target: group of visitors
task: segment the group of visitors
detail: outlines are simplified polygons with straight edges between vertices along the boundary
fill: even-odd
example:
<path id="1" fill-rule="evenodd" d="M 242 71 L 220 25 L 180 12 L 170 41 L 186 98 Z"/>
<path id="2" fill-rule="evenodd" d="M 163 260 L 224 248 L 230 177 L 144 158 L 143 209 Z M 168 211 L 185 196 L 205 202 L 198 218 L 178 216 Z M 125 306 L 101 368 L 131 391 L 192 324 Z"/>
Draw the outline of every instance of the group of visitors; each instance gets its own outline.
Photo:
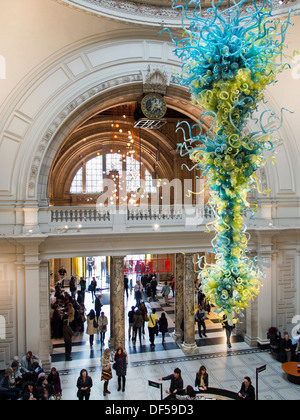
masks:
<path id="1" fill-rule="evenodd" d="M 33 351 L 28 351 L 22 358 L 20 362 L 17 356 L 15 357 L 10 368 L 6 369 L 0 380 L 0 399 L 5 400 L 58 400 L 62 398 L 62 392 L 60 376 L 55 367 L 52 368 L 50 373 L 47 376 L 38 357 L 31 352 Z"/>
<path id="2" fill-rule="evenodd" d="M 300 363 L 300 334 L 294 340 L 294 345 L 289 335 L 289 333 L 285 331 L 282 338 L 281 332 L 276 327 L 272 327 L 267 331 L 267 336 L 270 341 L 270 345 L 271 353 L 275 355 L 277 360 L 282 363 L 290 362 L 292 361 L 296 361 Z"/>
<path id="3" fill-rule="evenodd" d="M 209 383 L 209 376 L 205 366 L 201 366 L 199 370 L 196 375 L 194 386 L 190 385 L 184 388 L 184 382 L 181 375 L 181 370 L 178 368 L 175 369 L 173 374 L 158 379 L 158 381 L 170 381 L 170 385 L 169 390 L 165 390 L 168 395 L 165 400 L 197 400 L 197 391 L 208 391 Z M 255 390 L 249 377 L 245 377 L 240 390 L 237 394 L 240 400 L 255 400 Z"/>
<path id="4" fill-rule="evenodd" d="M 137 338 L 139 338 L 140 345 L 142 345 L 142 335 L 145 336 L 145 325 L 148 321 L 148 329 L 151 346 L 153 349 L 155 346 L 155 337 L 159 335 L 159 331 L 162 335 L 162 343 L 165 343 L 165 336 L 168 331 L 168 320 L 164 311 L 159 319 L 156 314 L 156 309 L 153 309 L 151 315 L 148 314 L 148 310 L 144 302 L 142 301 L 137 309 L 133 305 L 128 314 L 129 325 L 128 336 L 129 342 L 132 336 L 132 340 L 134 347 L 136 344 Z"/>
<path id="5" fill-rule="evenodd" d="M 113 359 L 111 357 L 111 353 L 110 349 L 105 349 L 101 358 L 101 362 L 102 372 L 101 379 L 104 383 L 103 395 L 104 397 L 111 393 L 108 388 L 109 384 L 113 377 L 113 369 L 118 379 L 118 392 L 123 391 L 121 392 L 125 393 L 128 358 L 126 353 L 122 347 L 119 347 L 116 352 Z M 77 381 L 77 396 L 80 401 L 85 400 L 90 400 L 91 390 L 93 386 L 93 382 L 92 378 L 88 375 L 88 371 L 86 369 L 82 369 L 79 377 Z"/>

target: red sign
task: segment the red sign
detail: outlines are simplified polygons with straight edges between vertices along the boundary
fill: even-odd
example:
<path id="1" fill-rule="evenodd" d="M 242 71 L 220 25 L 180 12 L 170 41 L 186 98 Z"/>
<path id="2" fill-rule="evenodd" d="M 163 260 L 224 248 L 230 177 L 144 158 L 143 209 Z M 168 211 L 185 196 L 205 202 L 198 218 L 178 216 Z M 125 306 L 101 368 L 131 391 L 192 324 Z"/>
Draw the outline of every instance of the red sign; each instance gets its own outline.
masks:
<path id="1" fill-rule="evenodd" d="M 161 273 L 173 273 L 173 259 L 153 259 L 151 260 L 140 260 L 136 261 L 134 260 L 130 260 L 125 262 L 124 274 L 128 274 Z"/>

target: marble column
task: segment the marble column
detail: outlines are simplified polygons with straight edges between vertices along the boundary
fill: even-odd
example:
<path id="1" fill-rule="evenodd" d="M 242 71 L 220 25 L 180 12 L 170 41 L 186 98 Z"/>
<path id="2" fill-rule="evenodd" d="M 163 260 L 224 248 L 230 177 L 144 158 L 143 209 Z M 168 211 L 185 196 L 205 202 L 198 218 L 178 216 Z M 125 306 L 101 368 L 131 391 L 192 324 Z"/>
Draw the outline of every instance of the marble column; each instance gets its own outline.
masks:
<path id="1" fill-rule="evenodd" d="M 124 257 L 112 257 L 112 267 L 110 291 L 111 299 L 111 305 L 112 333 L 111 348 L 113 344 L 114 351 L 119 347 L 125 348 L 125 315 L 124 292 Z"/>
<path id="2" fill-rule="evenodd" d="M 182 321 L 184 317 L 184 254 L 176 254 L 176 261 L 175 284 L 175 332 L 174 336 L 176 341 L 181 340 L 183 335 L 181 328 Z"/>
<path id="3" fill-rule="evenodd" d="M 195 297 L 194 266 L 194 254 L 189 253 L 185 255 L 185 267 L 184 290 L 184 339 L 183 350 L 185 354 L 194 354 L 199 352 L 196 342 L 195 337 Z"/>

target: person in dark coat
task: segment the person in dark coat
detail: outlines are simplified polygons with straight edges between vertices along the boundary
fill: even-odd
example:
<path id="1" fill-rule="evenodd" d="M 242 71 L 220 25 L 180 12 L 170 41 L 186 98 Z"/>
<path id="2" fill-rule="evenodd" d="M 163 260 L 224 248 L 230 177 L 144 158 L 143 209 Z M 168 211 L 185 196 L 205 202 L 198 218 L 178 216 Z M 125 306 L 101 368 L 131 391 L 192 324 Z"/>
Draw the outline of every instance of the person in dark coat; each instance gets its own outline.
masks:
<path id="1" fill-rule="evenodd" d="M 242 400 L 250 400 L 254 401 L 255 399 L 255 390 L 253 386 L 252 385 L 251 380 L 249 377 L 245 377 L 240 391 L 238 394 L 238 395 L 241 399 Z"/>
<path id="2" fill-rule="evenodd" d="M 103 306 L 101 302 L 102 295 L 98 295 L 95 301 L 95 311 L 97 319 L 97 322 L 99 318 L 101 313 L 101 310 Z"/>
<path id="3" fill-rule="evenodd" d="M 166 317 L 166 314 L 163 312 L 161 316 L 161 317 L 158 322 L 159 324 L 159 332 L 163 333 L 162 334 L 162 343 L 165 343 L 165 334 L 168 333 L 168 321 Z"/>
<path id="4" fill-rule="evenodd" d="M 165 392 L 170 395 L 166 398 L 167 400 L 172 399 L 176 399 L 176 396 L 172 395 L 178 393 L 176 392 L 180 392 L 184 389 L 184 385 L 183 380 L 181 376 L 181 370 L 178 368 L 176 368 L 173 374 L 166 377 L 160 378 L 159 377 L 158 381 L 164 381 L 171 380 L 169 391 Z"/>
<path id="5" fill-rule="evenodd" d="M 77 382 L 77 386 L 78 390 L 77 395 L 79 401 L 83 401 L 85 399 L 87 402 L 90 398 L 91 388 L 93 387 L 93 383 L 92 379 L 88 374 L 87 370 L 86 369 L 82 369 L 80 375 Z"/>
<path id="6" fill-rule="evenodd" d="M 127 356 L 122 347 L 118 347 L 115 357 L 115 362 L 114 367 L 116 371 L 116 375 L 118 376 L 118 391 L 121 391 L 121 381 L 122 383 L 122 392 L 125 392 L 126 379 L 127 369 Z"/>
<path id="7" fill-rule="evenodd" d="M 72 360 L 71 356 L 72 348 L 72 338 L 75 334 L 69 324 L 69 322 L 67 319 L 64 321 L 63 332 L 63 336 L 65 344 L 65 359 L 66 361 L 70 361 Z"/>

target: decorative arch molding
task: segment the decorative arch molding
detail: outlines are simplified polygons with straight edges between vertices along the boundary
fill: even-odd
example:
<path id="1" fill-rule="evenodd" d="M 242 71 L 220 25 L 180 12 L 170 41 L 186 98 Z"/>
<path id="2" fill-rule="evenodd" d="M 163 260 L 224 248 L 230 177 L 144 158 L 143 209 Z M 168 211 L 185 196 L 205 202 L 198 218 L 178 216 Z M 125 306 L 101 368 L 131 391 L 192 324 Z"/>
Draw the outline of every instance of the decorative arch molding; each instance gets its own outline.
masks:
<path id="1" fill-rule="evenodd" d="M 70 46 L 68 54 L 65 49 L 61 56 L 57 55 L 56 60 L 47 63 L 20 86 L 11 99 L 10 112 L 5 109 L 1 109 L 1 115 L 5 116 L 2 122 L 0 166 L 6 175 L 2 177 L 0 168 L 0 179 L 5 179 L 5 184 L 0 182 L 0 196 L 15 202 L 38 206 L 48 206 L 47 192 L 49 173 L 55 154 L 63 141 L 75 127 L 100 111 L 123 103 L 135 101 L 137 96 L 143 94 L 143 74 L 151 64 L 164 66 L 166 71 L 173 72 L 181 69 L 181 63 L 177 62 L 173 52 L 173 45 L 165 40 L 145 39 L 135 38 L 106 40 L 95 43 L 95 39 L 83 41 L 83 45 Z M 199 109 L 191 104 L 188 92 L 181 87 L 171 83 L 167 90 L 166 96 L 169 106 L 180 111 L 198 123 Z M 288 146 L 285 151 L 289 154 Z"/>

